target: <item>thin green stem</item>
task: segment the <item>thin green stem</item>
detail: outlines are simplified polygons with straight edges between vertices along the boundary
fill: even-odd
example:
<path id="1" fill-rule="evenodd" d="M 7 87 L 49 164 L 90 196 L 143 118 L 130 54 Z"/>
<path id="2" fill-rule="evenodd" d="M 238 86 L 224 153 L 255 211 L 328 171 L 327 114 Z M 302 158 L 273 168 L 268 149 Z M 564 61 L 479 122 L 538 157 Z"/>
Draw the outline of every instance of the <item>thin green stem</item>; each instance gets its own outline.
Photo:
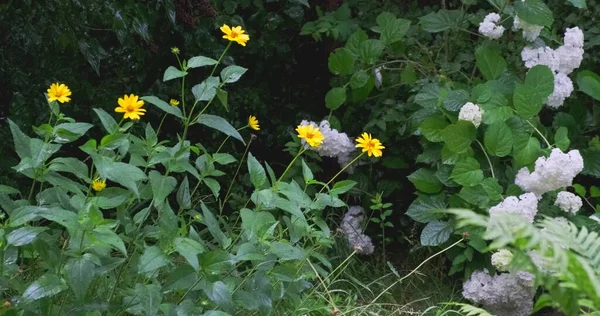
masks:
<path id="1" fill-rule="evenodd" d="M 254 138 L 250 138 L 247 145 L 243 155 L 239 162 L 235 173 L 228 187 L 225 197 L 220 206 L 220 209 L 219 214 L 222 214 L 222 212 L 227 201 L 235 180 L 237 177 L 241 168 L 241 166 L 247 154 L 248 154 L 250 145 L 253 139 Z"/>
<path id="2" fill-rule="evenodd" d="M 351 165 L 359 159 L 364 155 L 364 152 L 360 152 L 362 153 L 360 154 L 347 164 L 337 173 L 324 185 L 318 193 L 321 193 L 325 188 L 329 186 L 330 183 L 334 181 L 337 177 Z"/>
<path id="3" fill-rule="evenodd" d="M 226 142 L 230 137 L 231 136 L 227 136 L 222 142 L 216 151 L 215 154 L 220 152 L 220 151 Z"/>
<path id="4" fill-rule="evenodd" d="M 159 134 L 163 124 L 166 118 L 167 114 L 168 113 L 165 113 L 162 118 L 160 123 L 156 132 L 157 138 Z"/>
<path id="5" fill-rule="evenodd" d="M 278 183 L 282 180 L 285 175 L 289 170 L 295 162 L 301 155 L 303 153 L 307 150 L 303 147 L 297 154 L 293 159 L 288 165 L 282 174 L 276 182 L 273 187 L 276 187 Z"/>
<path id="6" fill-rule="evenodd" d="M 223 52 L 218 59 L 216 64 L 214 66 L 210 74 L 210 76 L 213 76 L 218 66 L 222 60 L 226 53 L 229 49 L 232 44 L 232 42 L 229 42 L 229 43 Z"/>
<path id="7" fill-rule="evenodd" d="M 548 148 L 552 148 L 552 146 L 542 133 L 528 120 L 525 120 L 540 136 L 545 142 L 547 144 Z"/>
<path id="8" fill-rule="evenodd" d="M 490 167 L 490 171 L 491 171 L 492 178 L 496 178 L 495 177 L 493 166 L 489 156 L 488 155 L 485 148 L 484 147 L 479 140 L 476 140 L 476 141 L 481 148 L 487 160 Z"/>

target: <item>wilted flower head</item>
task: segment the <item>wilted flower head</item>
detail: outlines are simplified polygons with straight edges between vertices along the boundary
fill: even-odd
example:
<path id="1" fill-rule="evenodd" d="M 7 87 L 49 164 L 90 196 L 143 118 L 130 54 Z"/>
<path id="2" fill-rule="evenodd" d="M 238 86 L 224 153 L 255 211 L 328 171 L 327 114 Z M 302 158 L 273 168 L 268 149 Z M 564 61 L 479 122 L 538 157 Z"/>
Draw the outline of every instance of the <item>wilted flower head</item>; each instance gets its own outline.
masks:
<path id="1" fill-rule="evenodd" d="M 538 200 L 535 194 L 531 193 L 521 194 L 519 197 L 514 196 L 510 196 L 506 198 L 496 206 L 490 208 L 489 213 L 492 218 L 497 213 L 521 214 L 528 222 L 533 223 L 534 218 L 537 213 L 538 209 Z"/>
<path id="2" fill-rule="evenodd" d="M 370 255 L 374 250 L 374 246 L 372 243 L 371 238 L 363 233 L 362 227 L 364 219 L 364 209 L 359 206 L 352 206 L 344 216 L 341 225 L 341 230 L 346 237 L 350 248 L 361 254 Z"/>
<path id="3" fill-rule="evenodd" d="M 470 103 L 472 102 L 468 102 L 461 107 L 461 108 L 458 116 L 459 120 L 468 121 L 472 123 L 476 128 L 479 127 L 482 121 L 482 116 L 484 111 L 476 104 Z"/>
<path id="4" fill-rule="evenodd" d="M 506 29 L 501 25 L 497 25 L 500 20 L 500 15 L 496 13 L 489 13 L 479 25 L 479 33 L 488 38 L 493 39 L 497 39 L 501 37 Z"/>
<path id="5" fill-rule="evenodd" d="M 565 187 L 571 186 L 574 177 L 582 171 L 584 166 L 582 157 L 578 150 L 572 150 L 567 153 L 563 153 L 560 149 L 554 148 L 548 158 L 540 157 L 535 161 L 535 170 L 531 173 L 527 167 L 523 167 L 516 175 L 515 183 L 526 192 L 532 192 L 540 196 L 547 192 L 556 190 Z"/>

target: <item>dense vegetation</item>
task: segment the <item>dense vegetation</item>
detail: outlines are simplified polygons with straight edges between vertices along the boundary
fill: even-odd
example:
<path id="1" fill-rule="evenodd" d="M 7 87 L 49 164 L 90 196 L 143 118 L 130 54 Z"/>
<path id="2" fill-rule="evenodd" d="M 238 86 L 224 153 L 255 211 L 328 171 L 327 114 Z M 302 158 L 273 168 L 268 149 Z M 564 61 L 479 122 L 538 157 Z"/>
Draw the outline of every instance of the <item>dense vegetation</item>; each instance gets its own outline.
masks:
<path id="1" fill-rule="evenodd" d="M 0 268 L 1 314 L 12 315 L 509 315 L 541 313 L 600 314 L 600 106 L 600 78 L 596 73 L 600 60 L 594 49 L 600 42 L 600 9 L 595 0 L 445 0 L 437 1 L 307 0 L 231 1 L 187 0 L 52 0 L 44 2 L 11 0 L 0 4 L 0 83 L 0 153 Z"/>

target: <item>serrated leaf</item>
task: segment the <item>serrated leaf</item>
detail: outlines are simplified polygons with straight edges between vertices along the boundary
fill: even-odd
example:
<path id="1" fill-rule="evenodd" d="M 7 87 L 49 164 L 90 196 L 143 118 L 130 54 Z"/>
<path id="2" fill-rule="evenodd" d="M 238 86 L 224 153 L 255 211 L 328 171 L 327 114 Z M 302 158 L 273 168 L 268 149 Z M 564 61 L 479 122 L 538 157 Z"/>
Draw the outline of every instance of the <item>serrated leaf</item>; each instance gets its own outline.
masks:
<path id="1" fill-rule="evenodd" d="M 570 141 L 568 137 L 568 130 L 566 127 L 562 126 L 557 129 L 555 134 L 554 137 L 555 145 L 564 152 L 566 152 L 570 144 Z"/>
<path id="2" fill-rule="evenodd" d="M 490 125 L 486 131 L 484 137 L 484 144 L 488 152 L 494 156 L 503 157 L 507 156 L 511 151 L 513 147 L 513 135 L 511 129 L 503 122 L 497 122 Z"/>
<path id="3" fill-rule="evenodd" d="M 314 179 L 313 173 L 305 162 L 303 158 L 302 160 L 302 172 L 305 184 L 307 184 Z"/>
<path id="4" fill-rule="evenodd" d="M 162 250 L 157 246 L 150 246 L 145 248 L 144 252 L 139 260 L 138 269 L 138 274 L 145 274 L 152 275 L 157 270 L 169 264 L 170 264 L 170 260 Z"/>
<path id="5" fill-rule="evenodd" d="M 598 101 L 600 101 L 600 76 L 591 71 L 586 70 L 580 71 L 577 75 L 577 83 L 579 90 Z"/>
<path id="6" fill-rule="evenodd" d="M 528 0 L 526 1 L 515 1 L 513 5 L 515 9 L 516 15 L 521 19 L 528 23 L 542 26 L 551 27 L 554 20 L 553 14 L 546 4 L 541 0 Z"/>
<path id="7" fill-rule="evenodd" d="M 347 75 L 352 73 L 354 69 L 354 64 L 355 58 L 349 50 L 345 48 L 337 48 L 334 52 L 330 54 L 328 61 L 328 67 L 331 73 L 335 75 Z"/>
<path id="8" fill-rule="evenodd" d="M 439 195 L 430 196 L 428 195 L 423 195 L 414 200 L 407 210 L 406 215 L 410 217 L 414 220 L 421 223 L 427 223 L 438 220 L 438 215 L 434 212 L 446 209 L 446 204 L 444 203 L 443 196 Z"/>
<path id="9" fill-rule="evenodd" d="M 452 231 L 452 226 L 448 222 L 440 221 L 435 221 L 427 224 L 424 228 L 421 234 L 420 241 L 423 246 L 437 246 L 445 242 L 449 239 Z"/>
<path id="10" fill-rule="evenodd" d="M 497 179 L 493 178 L 487 178 L 480 182 L 483 189 L 491 200 L 494 201 L 498 201 L 502 199 L 502 193 L 503 189 L 501 185 L 499 184 Z"/>
<path id="11" fill-rule="evenodd" d="M 365 71 L 361 70 L 356 72 L 352 75 L 352 76 L 350 80 L 350 85 L 353 89 L 357 89 L 365 86 L 369 80 L 369 76 Z"/>
<path id="12" fill-rule="evenodd" d="M 28 286 L 23 293 L 22 298 L 20 302 L 22 304 L 27 304 L 33 302 L 42 298 L 53 296 L 67 289 L 67 285 L 64 279 L 60 278 L 53 274 L 45 274 Z"/>
<path id="13" fill-rule="evenodd" d="M 451 176 L 454 181 L 459 184 L 465 186 L 474 186 L 480 183 L 484 178 L 483 172 L 479 163 L 476 159 L 472 158 L 466 158 L 456 164 L 452 172 Z"/>
<path id="14" fill-rule="evenodd" d="M 138 189 L 137 182 L 147 178 L 141 169 L 129 164 L 120 162 L 114 162 L 111 158 L 98 155 L 92 155 L 93 160 L 99 174 L 100 178 L 109 180 L 117 183 L 133 191 L 137 195 L 139 194 Z"/>
<path id="15" fill-rule="evenodd" d="M 440 181 L 436 178 L 434 172 L 428 169 L 424 168 L 420 168 L 408 176 L 409 181 L 413 183 L 418 190 L 425 193 L 436 193 L 442 190 L 442 185 Z"/>
<path id="16" fill-rule="evenodd" d="M 501 51 L 498 47 L 494 47 L 487 45 L 478 47 L 475 53 L 476 61 L 476 65 L 483 75 L 487 80 L 491 80 L 499 78 L 506 69 L 507 67 L 507 63 L 501 55 Z"/>
<path id="17" fill-rule="evenodd" d="M 177 202 L 181 209 L 189 209 L 192 207 L 191 200 L 191 196 L 188 177 L 186 176 L 181 183 L 177 192 L 176 197 Z"/>
<path id="18" fill-rule="evenodd" d="M 367 64 L 372 64 L 376 62 L 379 58 L 383 52 L 385 45 L 382 41 L 373 39 L 367 39 L 360 44 L 360 48 L 359 53 L 361 59 Z"/>
<path id="19" fill-rule="evenodd" d="M 466 152 L 470 148 L 471 144 L 476 137 L 476 128 L 471 122 L 467 121 L 457 121 L 457 122 L 448 126 L 444 129 L 442 134 L 442 138 L 449 150 L 453 152 L 458 154 Z"/>
<path id="20" fill-rule="evenodd" d="M 192 92 L 195 98 L 196 102 L 201 101 L 208 101 L 212 100 L 215 96 L 220 83 L 219 78 L 214 76 L 206 78 L 203 82 L 192 87 Z"/>
<path id="21" fill-rule="evenodd" d="M 227 249 L 231 243 L 232 239 L 226 236 L 221 229 L 219 223 L 210 210 L 206 207 L 204 203 L 201 203 L 201 207 L 203 215 L 204 223 L 207 227 L 211 235 L 213 236 L 223 249 Z"/>
<path id="22" fill-rule="evenodd" d="M 250 153 L 248 155 L 247 163 L 250 179 L 255 188 L 259 189 L 263 187 L 267 181 L 267 179 L 265 170 L 258 160 Z"/>
<path id="23" fill-rule="evenodd" d="M 403 19 L 395 19 L 395 18 L 380 26 L 381 32 L 381 40 L 388 44 L 391 44 L 401 40 L 406 34 L 410 27 L 410 21 Z"/>
<path id="24" fill-rule="evenodd" d="M 343 180 L 335 183 L 333 187 L 329 192 L 329 193 L 333 195 L 337 195 L 345 193 L 349 191 L 355 186 L 356 186 L 357 182 L 352 180 Z"/>
<path id="25" fill-rule="evenodd" d="M 199 271 L 200 267 L 198 259 L 198 254 L 204 253 L 205 249 L 204 246 L 198 242 L 192 239 L 188 238 L 179 238 L 179 237 L 174 240 L 174 248 L 180 255 L 184 257 L 189 264 L 197 271 Z"/>
<path id="26" fill-rule="evenodd" d="M 70 258 L 67 262 L 64 267 L 67 280 L 77 299 L 80 301 L 85 297 L 87 290 L 93 279 L 95 275 L 95 264 L 91 261 L 85 255 L 77 258 Z"/>
<path id="27" fill-rule="evenodd" d="M 427 32 L 434 33 L 445 31 L 453 28 L 461 26 L 459 23 L 465 24 L 468 20 L 464 18 L 464 13 L 460 10 L 449 10 L 443 9 L 436 12 L 431 12 L 424 16 L 419 18 L 419 22 L 423 30 Z"/>
<path id="28" fill-rule="evenodd" d="M 443 142 L 443 137 L 442 137 L 444 130 L 449 124 L 445 117 L 441 116 L 433 116 L 424 120 L 419 127 L 422 135 L 428 140 L 432 142 Z"/>
<path id="29" fill-rule="evenodd" d="M 331 110 L 335 110 L 339 108 L 340 106 L 346 102 L 346 89 L 342 87 L 336 87 L 328 91 L 325 97 L 325 99 L 326 107 Z"/>
<path id="30" fill-rule="evenodd" d="M 36 240 L 39 234 L 49 229 L 45 227 L 22 227 L 12 231 L 6 236 L 6 240 L 8 244 L 17 247 L 23 246 L 31 243 Z"/>
<path id="31" fill-rule="evenodd" d="M 154 198 L 155 205 L 161 205 L 168 196 L 175 188 L 177 184 L 177 180 L 171 176 L 164 176 L 157 171 L 153 170 L 149 173 L 149 178 Z"/>
<path id="32" fill-rule="evenodd" d="M 307 256 L 302 249 L 286 243 L 277 241 L 272 243 L 270 248 L 270 252 L 278 256 L 282 261 L 291 260 L 299 260 L 303 259 Z"/>
<path id="33" fill-rule="evenodd" d="M 519 166 L 527 165 L 534 162 L 542 153 L 540 142 L 537 138 L 532 137 L 528 134 L 519 134 L 514 136 L 513 156 Z"/>
<path id="34" fill-rule="evenodd" d="M 592 176 L 600 179 L 600 149 L 594 148 L 589 148 L 587 149 L 581 150 L 581 154 L 583 158 L 584 162 L 584 168 L 581 174 L 588 175 Z"/>

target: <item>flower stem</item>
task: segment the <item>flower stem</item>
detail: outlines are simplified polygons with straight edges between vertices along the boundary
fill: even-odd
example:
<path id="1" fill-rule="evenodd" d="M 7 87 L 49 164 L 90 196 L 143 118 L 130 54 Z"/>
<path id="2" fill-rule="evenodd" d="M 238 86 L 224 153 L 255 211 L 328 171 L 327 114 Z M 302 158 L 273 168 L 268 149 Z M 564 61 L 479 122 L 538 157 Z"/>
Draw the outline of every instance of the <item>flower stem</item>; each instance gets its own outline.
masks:
<path id="1" fill-rule="evenodd" d="M 545 142 L 547 144 L 548 148 L 552 148 L 551 144 L 549 142 L 541 132 L 528 120 L 525 120 L 540 136 Z"/>
<path id="2" fill-rule="evenodd" d="M 337 173 L 325 184 L 318 193 L 320 193 L 327 187 L 328 187 L 330 183 L 334 181 L 337 177 L 351 165 L 364 155 L 364 152 L 361 152 L 360 154 L 347 164 Z"/>
<path id="3" fill-rule="evenodd" d="M 302 153 L 304 153 L 307 149 L 303 147 L 297 154 L 293 159 L 288 165 L 282 174 L 276 182 L 273 187 L 276 187 L 278 183 L 282 180 L 285 175 L 298 158 L 300 157 Z"/>
<path id="4" fill-rule="evenodd" d="M 168 113 L 165 113 L 162 118 L 160 123 L 156 132 L 157 138 L 159 134 L 163 124 L 166 118 L 167 114 Z"/>
<path id="5" fill-rule="evenodd" d="M 252 137 L 251 137 L 247 145 L 243 155 L 238 165 L 235 173 L 228 187 L 227 191 L 223 200 L 220 206 L 219 214 L 221 215 L 224 208 L 227 200 L 228 200 L 231 190 L 233 186 L 241 168 L 241 166 L 245 158 L 249 151 L 250 144 L 251 144 L 254 138 Z"/>
<path id="6" fill-rule="evenodd" d="M 478 143 L 482 150 L 487 160 L 490 167 L 490 171 L 491 171 L 492 178 L 495 178 L 494 169 L 493 171 L 493 166 L 489 157 L 486 151 L 486 150 L 479 140 L 476 140 L 477 144 Z"/>
<path id="7" fill-rule="evenodd" d="M 223 58 L 230 47 L 232 43 L 233 42 L 229 42 L 229 43 L 223 52 L 218 59 L 216 64 L 214 66 L 211 72 L 209 77 L 213 76 L 213 75 L 215 72 L 222 59 Z"/>

